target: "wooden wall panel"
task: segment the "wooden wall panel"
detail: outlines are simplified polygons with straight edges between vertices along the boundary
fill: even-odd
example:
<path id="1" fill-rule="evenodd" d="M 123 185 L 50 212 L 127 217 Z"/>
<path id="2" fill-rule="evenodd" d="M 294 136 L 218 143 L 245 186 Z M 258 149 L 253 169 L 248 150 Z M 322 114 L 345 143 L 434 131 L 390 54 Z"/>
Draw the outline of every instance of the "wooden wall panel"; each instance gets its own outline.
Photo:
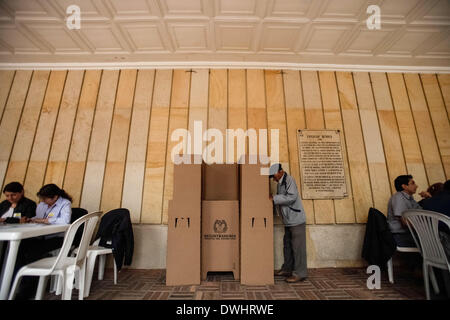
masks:
<path id="1" fill-rule="evenodd" d="M 15 71 L 11 70 L 0 70 L 0 122 L 1 122 L 3 114 L 6 104 L 8 97 L 13 81 L 15 73 Z"/>
<path id="2" fill-rule="evenodd" d="M 436 77 L 434 74 L 421 74 L 421 78 L 428 106 L 436 136 L 441 157 L 447 180 L 450 176 L 450 124 L 448 116 Z"/>
<path id="3" fill-rule="evenodd" d="M 60 187 L 63 186 L 64 177 L 69 149 L 72 137 L 74 122 L 78 106 L 79 97 L 84 76 L 84 71 L 80 70 L 70 70 L 67 75 L 64 91 L 62 97 L 55 129 L 54 135 L 51 146 L 49 158 L 47 165 L 46 174 L 44 180 L 44 184 L 54 183 Z"/>
<path id="4" fill-rule="evenodd" d="M 301 73 L 306 120 L 306 128 L 309 129 L 317 129 L 315 130 L 325 129 L 325 125 L 322 104 L 319 80 L 317 72 L 313 71 L 302 71 Z M 335 222 L 335 216 L 333 200 L 313 200 L 315 220 L 315 224 L 329 224 Z"/>
<path id="5" fill-rule="evenodd" d="M 299 155 L 297 139 L 297 130 L 306 128 L 305 114 L 304 109 L 302 89 L 299 71 L 285 71 L 283 75 L 283 79 L 286 110 L 286 115 L 289 149 L 290 173 L 294 178 L 297 184 L 300 193 L 301 195 L 301 179 L 299 163 Z M 302 200 L 305 211 L 307 224 L 314 224 L 314 209 L 312 200 Z"/>
<path id="6" fill-rule="evenodd" d="M 24 185 L 31 199 L 37 199 L 36 194 L 43 185 L 48 158 L 54 136 L 54 130 L 60 107 L 62 94 L 65 84 L 67 73 L 67 71 L 52 71 L 49 80 L 41 111 L 36 133 L 25 179 Z"/>
<path id="7" fill-rule="evenodd" d="M 111 128 L 108 150 L 101 201 L 101 211 L 106 212 L 121 207 L 122 192 L 125 169 L 125 164 L 126 160 L 131 116 L 137 75 L 137 70 L 128 69 L 121 71 L 118 86 Z"/>
<path id="8" fill-rule="evenodd" d="M 356 219 L 356 223 L 366 223 L 369 208 L 373 206 L 371 189 L 363 137 L 354 87 L 352 74 L 348 72 L 337 72 L 336 75 L 339 92 L 339 96 L 342 113 L 347 149 L 348 158 L 350 167 L 350 175 L 353 194 Z"/>
<path id="9" fill-rule="evenodd" d="M 131 121 L 125 172 L 123 187 L 122 203 L 121 206 L 129 209 L 131 217 L 132 223 L 139 223 L 141 212 L 145 169 L 146 151 L 147 147 L 152 98 L 155 70 L 139 70 L 137 77 L 136 87 Z"/>
<path id="10" fill-rule="evenodd" d="M 278 130 L 278 154 L 279 159 L 277 161 L 280 162 L 287 172 L 290 172 L 287 134 L 286 115 L 286 111 L 284 97 L 283 77 L 279 70 L 265 70 L 265 80 L 267 103 L 268 133 L 267 131 L 269 146 L 269 152 L 272 162 L 276 161 L 276 160 L 272 154 L 272 148 L 274 152 L 277 152 L 277 148 L 272 147 L 271 135 L 271 130 Z"/>
<path id="11" fill-rule="evenodd" d="M 69 191 L 73 199 L 72 206 L 76 207 L 80 206 L 80 201 L 86 165 L 88 151 L 92 128 L 92 126 L 102 74 L 102 70 L 86 70 L 78 106 L 68 158 L 63 186 L 64 189 Z"/>
<path id="12" fill-rule="evenodd" d="M 0 179 L 2 186 L 4 180 L 11 152 L 21 116 L 29 86 L 32 73 L 32 71 L 17 71 L 12 84 L 0 124 Z"/>
<path id="13" fill-rule="evenodd" d="M 439 84 L 444 101 L 446 107 L 447 113 L 448 118 L 450 119 L 450 74 L 437 74 L 437 79 L 438 77 Z"/>
<path id="14" fill-rule="evenodd" d="M 153 223 L 160 224 L 162 221 L 163 198 L 166 156 L 167 135 L 169 120 L 170 102 L 172 83 L 172 70 L 157 70 L 155 76 L 155 81 L 153 95 L 148 142 L 147 149 L 146 165 L 144 185 L 144 191 L 142 203 L 141 223 Z"/>
<path id="15" fill-rule="evenodd" d="M 222 138 L 226 137 L 226 131 L 228 124 L 228 74 L 227 70 L 221 69 L 210 69 L 209 94 L 208 119 L 208 129 L 218 129 L 222 134 Z M 214 153 L 211 148 L 214 146 L 214 138 L 208 137 L 211 140 L 206 143 L 207 149 L 212 151 L 206 153 L 205 163 L 210 163 L 215 162 L 214 159 L 215 158 L 223 163 L 227 160 L 226 155 L 225 140 L 223 139 L 223 149 L 221 150 L 216 148 Z M 213 159 L 209 155 L 215 154 Z M 223 153 L 219 157 L 217 156 L 220 152 Z M 215 145 L 219 146 L 219 144 Z"/>
<path id="16" fill-rule="evenodd" d="M 209 69 L 194 69 L 191 74 L 190 98 L 189 109 L 188 130 L 190 134 L 191 140 L 188 146 L 189 153 L 201 155 L 204 149 L 205 143 L 202 138 L 203 133 L 207 130 L 208 114 L 209 86 Z M 201 121 L 201 127 L 202 129 L 200 138 L 196 139 L 202 139 L 202 142 L 200 150 L 194 150 L 194 142 L 195 136 L 194 127 L 195 121 Z"/>
<path id="17" fill-rule="evenodd" d="M 228 129 L 236 130 L 237 129 L 247 130 L 247 104 L 246 81 L 246 70 L 240 69 L 230 69 L 228 72 Z M 231 143 L 229 143 L 230 148 L 227 148 L 227 159 L 235 163 L 238 162 L 243 153 L 238 150 L 237 141 L 235 140 L 233 144 L 233 148 L 231 148 Z M 246 143 L 244 154 L 248 154 L 248 144 Z"/>
<path id="18" fill-rule="evenodd" d="M 421 191 L 426 191 L 429 185 L 424 165 L 414 121 L 411 110 L 405 85 L 402 74 L 398 73 L 387 74 L 394 107 L 403 149 L 408 173 L 412 175 L 416 183 L 419 187 L 415 196 L 416 200 L 420 200 L 422 198 L 417 194 Z"/>
<path id="19" fill-rule="evenodd" d="M 368 164 L 374 206 L 386 215 L 387 202 L 391 196 L 389 178 L 387 172 L 386 163 L 380 131 L 377 114 L 373 97 L 370 78 L 368 73 L 360 72 L 353 73 L 362 128 Z"/>
<path id="20" fill-rule="evenodd" d="M 428 179 L 429 184 L 433 184 L 437 182 L 441 182 L 445 180 L 445 175 L 435 135 L 432 121 L 429 113 L 427 104 L 422 87 L 419 75 L 417 74 L 408 73 L 403 75 L 406 86 L 412 112 L 420 146 L 424 164 Z"/>
<path id="21" fill-rule="evenodd" d="M 103 185 L 106 158 L 108 145 L 115 102 L 118 81 L 120 72 L 117 70 L 104 70 L 102 77 L 98 95 L 96 108 L 93 122 L 91 135 L 82 190 L 81 197 L 80 206 L 90 212 L 95 211 L 100 209 L 101 197 Z"/>
<path id="22" fill-rule="evenodd" d="M 335 199 L 334 202 L 336 223 L 354 223 L 356 218 L 354 209 L 352 189 L 349 171 L 349 168 L 345 138 L 345 132 L 344 132 L 338 93 L 336 79 L 334 72 L 319 72 L 319 79 L 323 105 L 325 125 L 326 129 L 335 129 L 340 130 L 342 153 L 346 178 L 347 191 L 348 197 L 341 199 Z"/>
<path id="23" fill-rule="evenodd" d="M 391 188 L 391 193 L 395 193 L 394 181 L 397 176 L 407 174 L 407 170 L 403 153 L 401 141 L 397 123 L 396 115 L 392 103 L 390 93 L 385 73 L 375 73 L 371 75 L 372 85 L 378 116 L 385 154 Z M 385 209 L 387 211 L 387 205 Z"/>
<path id="24" fill-rule="evenodd" d="M 24 181 L 29 159 L 33 144 L 38 121 L 50 73 L 49 71 L 35 71 L 33 75 L 28 93 L 29 99 L 26 99 L 23 113 L 19 125 L 5 178 L 5 184 L 15 181 L 23 183 Z M 2 194 L 2 200 L 4 197 L 3 192 Z"/>
<path id="25" fill-rule="evenodd" d="M 308 224 L 366 223 L 368 207 L 374 206 L 385 212 L 389 195 L 394 192 L 393 181 L 397 175 L 411 173 L 419 185 L 419 192 L 429 185 L 447 180 L 450 168 L 450 126 L 449 122 L 450 76 L 445 74 L 359 73 L 241 69 L 219 70 L 197 69 L 192 70 L 144 70 L 0 71 L 0 169 L 1 185 L 16 180 L 24 183 L 27 196 L 36 199 L 35 194 L 44 183 L 55 182 L 74 197 L 73 207 L 81 206 L 91 211 L 101 209 L 105 211 L 121 206 L 129 208 L 133 223 L 167 224 L 167 203 L 173 196 L 173 164 L 170 153 L 180 141 L 170 141 L 171 133 L 178 128 L 188 129 L 194 139 L 194 120 L 202 121 L 202 129 L 215 128 L 225 135 L 226 129 L 268 129 L 267 140 L 262 139 L 258 154 L 270 152 L 270 129 L 279 129 L 280 161 L 301 188 L 297 129 L 341 129 L 344 162 L 349 196 L 345 199 L 304 201 Z M 234 143 L 233 154 L 224 152 L 234 163 L 240 156 Z M 183 146 L 182 153 L 194 152 L 192 144 Z M 271 182 L 271 193 L 276 191 L 276 183 Z M 245 153 L 251 153 L 250 146 L 246 143 Z M 202 153 L 207 142 L 202 142 Z"/>
<path id="26" fill-rule="evenodd" d="M 169 200 L 173 199 L 173 185 L 174 179 L 173 175 L 174 167 L 174 163 L 172 157 L 172 149 L 181 141 L 172 141 L 171 137 L 173 132 L 178 129 L 188 129 L 188 125 L 190 84 L 191 73 L 184 70 L 174 70 L 172 85 L 172 91 L 170 113 L 169 121 L 168 138 L 166 154 L 166 166 L 164 184 L 163 209 L 162 216 L 162 223 L 167 225 L 168 217 L 168 206 Z M 185 138 L 183 145 L 183 151 L 176 154 L 187 154 L 187 142 Z"/>

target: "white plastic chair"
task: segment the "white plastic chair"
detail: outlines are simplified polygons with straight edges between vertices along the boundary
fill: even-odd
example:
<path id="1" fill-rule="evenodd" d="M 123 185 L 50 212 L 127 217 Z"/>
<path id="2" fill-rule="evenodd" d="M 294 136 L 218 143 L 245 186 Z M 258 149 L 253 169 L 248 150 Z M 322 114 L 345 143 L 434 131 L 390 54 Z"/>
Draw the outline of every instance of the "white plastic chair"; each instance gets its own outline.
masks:
<path id="1" fill-rule="evenodd" d="M 392 256 L 387 263 L 388 271 L 388 275 L 389 281 L 392 285 L 394 283 L 393 266 Z M 415 247 L 401 247 L 397 246 L 396 249 L 397 251 L 402 252 L 409 252 L 409 253 L 413 252 L 420 253 L 420 252 L 419 248 Z"/>
<path id="2" fill-rule="evenodd" d="M 89 296 L 93 275 L 95 264 L 98 255 L 99 259 L 98 276 L 98 280 L 103 280 L 104 273 L 106 261 L 106 256 L 113 253 L 112 248 L 108 248 L 101 246 L 99 246 L 100 238 L 99 238 L 90 246 L 87 253 L 86 268 L 86 274 L 85 293 L 84 297 Z M 117 284 L 117 268 L 114 258 L 114 284 Z"/>
<path id="3" fill-rule="evenodd" d="M 91 238 L 95 227 L 102 212 L 94 212 L 80 218 L 71 224 L 65 235 L 61 249 L 57 257 L 44 258 L 22 267 L 18 272 L 15 278 L 11 292 L 9 296 L 9 300 L 14 299 L 16 290 L 20 281 L 23 276 L 39 276 L 39 282 L 35 299 L 40 300 L 42 299 L 49 275 L 58 275 L 61 280 L 62 292 L 62 299 L 67 300 L 71 299 L 73 285 L 74 281 L 75 273 L 79 272 L 79 299 L 82 300 L 84 296 L 84 284 L 86 264 L 86 257 L 89 244 Z M 79 247 L 75 257 L 68 257 L 77 229 L 83 225 L 85 225 Z"/>
<path id="4" fill-rule="evenodd" d="M 402 214 L 409 223 L 408 227 L 418 248 L 420 249 L 423 259 L 423 275 L 427 301 L 430 300 L 429 283 L 428 273 L 430 270 L 430 277 L 434 290 L 438 295 L 439 289 L 432 267 L 434 267 L 450 271 L 450 264 L 440 239 L 438 227 L 440 221 L 450 227 L 450 218 L 440 213 L 424 210 L 408 210 Z M 413 231 L 414 230 L 416 232 L 418 239 Z"/>

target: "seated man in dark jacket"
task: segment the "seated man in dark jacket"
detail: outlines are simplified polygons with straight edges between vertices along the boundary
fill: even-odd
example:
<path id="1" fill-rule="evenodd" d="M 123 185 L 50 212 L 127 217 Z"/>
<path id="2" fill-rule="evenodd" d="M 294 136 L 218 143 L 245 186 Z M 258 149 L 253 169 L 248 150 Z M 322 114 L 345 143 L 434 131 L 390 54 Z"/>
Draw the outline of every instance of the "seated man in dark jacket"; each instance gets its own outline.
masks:
<path id="1" fill-rule="evenodd" d="M 24 189 L 22 185 L 18 182 L 11 182 L 4 187 L 3 192 L 6 198 L 7 199 L 0 203 L 0 222 L 4 221 L 8 218 L 18 218 L 24 221 L 29 219 L 35 216 L 36 212 L 36 203 L 29 199 L 24 196 Z"/>

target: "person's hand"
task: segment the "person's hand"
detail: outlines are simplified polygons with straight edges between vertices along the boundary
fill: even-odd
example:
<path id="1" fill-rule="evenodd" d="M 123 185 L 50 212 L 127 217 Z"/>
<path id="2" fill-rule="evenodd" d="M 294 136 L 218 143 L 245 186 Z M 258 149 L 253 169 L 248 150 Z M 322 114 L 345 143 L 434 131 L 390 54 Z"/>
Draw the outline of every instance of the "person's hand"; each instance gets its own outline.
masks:
<path id="1" fill-rule="evenodd" d="M 29 218 L 25 216 L 20 218 L 20 223 L 23 224 L 21 223 L 26 223 L 30 222 L 30 218 Z"/>
<path id="2" fill-rule="evenodd" d="M 49 224 L 49 222 L 47 218 L 46 219 L 34 218 L 29 222 L 31 222 L 45 224 Z"/>
<path id="3" fill-rule="evenodd" d="M 423 191 L 418 194 L 424 199 L 430 198 L 432 197 L 430 193 L 426 191 Z"/>
<path id="4" fill-rule="evenodd" d="M 273 197 L 270 193 L 269 198 L 270 199 L 268 200 L 273 201 Z"/>
<path id="5" fill-rule="evenodd" d="M 5 218 L 0 218 L 0 223 L 3 223 L 5 220 Z"/>

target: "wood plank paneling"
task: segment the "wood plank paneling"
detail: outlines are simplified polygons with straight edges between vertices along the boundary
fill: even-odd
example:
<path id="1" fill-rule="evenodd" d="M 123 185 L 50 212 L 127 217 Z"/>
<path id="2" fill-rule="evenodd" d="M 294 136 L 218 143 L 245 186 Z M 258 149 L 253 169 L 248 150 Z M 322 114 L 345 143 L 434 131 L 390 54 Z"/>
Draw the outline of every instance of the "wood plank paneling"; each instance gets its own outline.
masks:
<path id="1" fill-rule="evenodd" d="M 450 177 L 450 123 L 436 77 L 434 74 L 421 74 L 421 78 L 428 106 L 437 140 L 442 162 L 447 179 Z"/>
<path id="2" fill-rule="evenodd" d="M 15 71 L 11 70 L 0 70 L 0 122 L 1 123 L 2 118 L 8 97 L 13 81 L 15 73 Z"/>
<path id="3" fill-rule="evenodd" d="M 286 71 L 283 75 L 284 90 L 286 110 L 286 116 L 289 147 L 290 173 L 294 178 L 297 184 L 300 195 L 301 195 L 301 180 L 299 162 L 299 155 L 297 139 L 297 130 L 306 128 L 305 114 L 304 110 L 302 90 L 299 71 Z M 307 224 L 314 224 L 314 209 L 312 200 L 302 200 L 305 211 Z"/>
<path id="4" fill-rule="evenodd" d="M 278 70 L 265 70 L 265 79 L 267 103 L 268 134 L 269 150 L 272 162 L 279 161 L 286 172 L 290 172 L 287 134 L 286 121 L 286 114 L 284 98 L 283 78 L 281 72 Z M 271 130 L 278 130 L 278 148 L 272 146 L 271 136 L 272 138 Z M 278 152 L 278 159 L 275 159 L 271 152 Z"/>
<path id="5" fill-rule="evenodd" d="M 14 181 L 17 181 L 23 183 L 24 181 L 29 159 L 33 144 L 38 121 L 50 73 L 50 71 L 35 71 L 33 75 L 28 93 L 29 99 L 26 99 L 23 113 L 19 125 L 6 175 L 4 184 Z M 2 200 L 4 196 L 2 193 Z"/>
<path id="6" fill-rule="evenodd" d="M 169 119 L 170 103 L 172 83 L 172 70 L 158 70 L 156 71 L 150 122 L 150 130 L 148 138 L 145 176 L 144 185 L 144 193 L 142 202 L 141 223 L 153 223 L 160 224 L 162 220 L 163 198 L 167 139 Z"/>
<path id="7" fill-rule="evenodd" d="M 139 223 L 141 213 L 143 189 L 145 169 L 146 152 L 147 146 L 152 97 L 155 71 L 153 70 L 139 70 L 137 79 L 130 130 L 126 163 L 122 200 L 122 207 L 128 208 L 130 212 L 132 223 Z"/>
<path id="8" fill-rule="evenodd" d="M 176 150 L 180 141 L 170 141 L 171 133 L 178 129 L 188 129 L 194 139 L 194 120 L 202 121 L 203 134 L 208 127 L 218 129 L 223 135 L 225 148 L 226 129 L 255 129 L 258 135 L 257 154 L 270 153 L 270 129 L 279 129 L 279 160 L 296 181 L 301 193 L 301 180 L 297 139 L 297 129 L 340 129 L 349 198 L 333 200 L 303 200 L 308 224 L 366 223 L 368 208 L 373 205 L 385 213 L 389 195 L 394 192 L 393 181 L 400 174 L 411 173 L 419 185 L 419 192 L 429 185 L 447 180 L 450 168 L 450 126 L 449 121 L 450 75 L 418 74 L 332 72 L 225 69 L 197 69 L 193 70 L 144 70 L 0 71 L 0 174 L 2 185 L 13 180 L 24 182 L 27 196 L 36 199 L 35 194 L 44 183 L 55 182 L 74 197 L 73 206 L 81 206 L 91 211 L 101 209 L 105 211 L 121 206 L 129 208 L 133 223 L 167 224 L 167 203 L 173 196 L 173 173 L 172 150 L 182 153 L 194 153 L 192 144 Z M 230 162 L 238 161 L 240 156 L 235 142 L 232 152 L 224 152 Z M 267 129 L 267 140 L 259 134 L 258 129 Z M 205 151 L 207 143 L 203 141 L 197 153 Z M 277 183 L 271 182 L 271 193 L 275 192 Z M 245 153 L 253 153 L 246 142 Z"/>
<path id="9" fill-rule="evenodd" d="M 104 182 L 101 200 L 101 211 L 106 212 L 121 207 L 122 192 L 128 143 L 130 125 L 137 74 L 137 70 L 128 69 L 121 71 L 117 91 L 110 136 L 107 158 L 104 177 Z"/>
<path id="10" fill-rule="evenodd" d="M 407 174 L 407 170 L 403 153 L 401 141 L 397 123 L 396 115 L 391 100 L 388 84 L 384 73 L 374 73 L 371 76 L 373 90 L 378 116 L 385 154 L 391 188 L 391 193 L 395 193 L 394 181 L 397 176 Z M 387 207 L 383 210 L 387 210 Z"/>
<path id="11" fill-rule="evenodd" d="M 236 130 L 237 129 L 247 130 L 247 104 L 246 81 L 246 70 L 240 69 L 230 69 L 228 72 L 228 129 Z M 233 148 L 231 148 L 231 141 L 229 142 L 227 150 L 227 160 L 235 163 L 239 161 L 240 157 L 244 154 L 248 153 L 248 145 L 246 142 L 245 152 L 239 151 L 238 148 L 236 138 L 233 144 Z"/>
<path id="12" fill-rule="evenodd" d="M 80 201 L 85 171 L 90 138 L 91 136 L 92 126 L 101 79 L 102 74 L 102 70 L 86 70 L 78 106 L 68 158 L 63 186 L 64 190 L 69 190 L 73 199 L 72 204 L 74 208 L 80 206 Z"/>
<path id="13" fill-rule="evenodd" d="M 172 157 L 172 149 L 181 141 L 172 141 L 171 137 L 173 132 L 178 129 L 188 129 L 188 125 L 190 84 L 191 73 L 184 70 L 175 70 L 173 76 L 169 126 L 168 133 L 168 139 L 166 155 L 166 166 L 164 188 L 162 223 L 167 225 L 168 217 L 168 206 L 169 200 L 173 199 L 173 185 L 174 179 L 173 175 L 174 167 L 174 163 Z M 187 154 L 187 142 L 185 138 L 183 145 L 183 151 L 176 154 Z"/>
<path id="14" fill-rule="evenodd" d="M 201 155 L 206 144 L 203 140 L 203 135 L 207 128 L 208 118 L 209 83 L 209 69 L 194 69 L 191 75 L 191 87 L 189 109 L 189 120 L 188 128 L 191 138 L 191 145 L 188 147 L 189 153 Z M 199 150 L 195 150 L 194 141 L 195 137 L 194 126 L 194 121 L 201 121 L 202 129 L 201 136 L 196 138 L 202 141 L 201 147 Z"/>
<path id="15" fill-rule="evenodd" d="M 364 144 L 363 136 L 359 116 L 358 109 L 354 87 L 352 74 L 348 72 L 337 72 L 336 74 L 345 135 L 346 141 L 348 158 L 350 167 L 350 175 L 353 194 L 356 219 L 356 223 L 366 223 L 369 208 L 373 206 L 370 182 Z"/>
<path id="16" fill-rule="evenodd" d="M 437 182 L 441 182 L 445 180 L 445 175 L 441 160 L 433 126 L 422 87 L 419 75 L 417 74 L 408 73 L 403 75 L 406 86 L 409 99 L 420 146 L 424 164 L 428 179 L 429 184 L 433 184 Z"/>
<path id="17" fill-rule="evenodd" d="M 53 183 L 61 187 L 63 184 L 66 166 L 72 135 L 75 117 L 76 115 L 81 88 L 84 76 L 84 71 L 80 70 L 70 70 L 67 75 L 65 86 L 60 105 L 59 113 L 51 146 L 50 153 L 45 176 L 44 183 L 45 184 Z"/>
<path id="18" fill-rule="evenodd" d="M 354 209 L 352 189 L 349 171 L 349 166 L 347 156 L 345 138 L 345 134 L 343 127 L 336 80 L 334 72 L 319 72 L 319 79 L 323 105 L 325 125 L 326 129 L 336 129 L 340 131 L 341 139 L 341 144 L 346 180 L 347 191 L 348 197 L 341 199 L 335 199 L 334 202 L 336 223 L 355 223 L 355 213 Z"/>
<path id="19" fill-rule="evenodd" d="M 392 73 L 388 75 L 389 85 L 392 97 L 404 153 L 408 173 L 412 174 L 418 187 L 415 197 L 417 201 L 422 198 L 417 194 L 421 191 L 426 191 L 429 185 L 425 169 L 414 122 L 403 77 L 401 73 Z"/>
<path id="20" fill-rule="evenodd" d="M 446 107 L 447 113 L 448 118 L 450 119 L 450 74 L 437 74 L 437 79 L 438 77 L 439 84 L 444 101 Z"/>
<path id="21" fill-rule="evenodd" d="M 91 136 L 88 153 L 81 197 L 80 206 L 84 208 L 90 212 L 95 211 L 100 209 L 101 197 L 103 184 L 106 158 L 109 138 L 111 129 L 111 125 L 115 102 L 116 92 L 119 76 L 119 70 L 104 70 L 102 76 L 92 128 Z"/>
<path id="22" fill-rule="evenodd" d="M 0 124 L 0 179 L 2 186 L 4 180 L 11 152 L 21 116 L 29 86 L 32 73 L 32 71 L 17 71 L 12 84 Z"/>
<path id="23" fill-rule="evenodd" d="M 373 97 L 370 78 L 368 73 L 362 72 L 357 72 L 353 74 L 359 110 L 361 125 L 363 133 L 368 164 L 373 200 L 375 207 L 387 216 L 386 205 L 391 195 L 389 179 L 386 166 L 386 163 L 380 131 L 375 105 Z"/>
<path id="24" fill-rule="evenodd" d="M 223 147 L 222 150 L 216 148 L 213 152 L 214 146 L 220 147 L 220 143 L 215 144 L 215 139 L 209 136 L 206 149 L 206 156 L 204 159 L 206 163 L 214 163 L 216 158 L 220 163 L 225 163 L 226 157 L 225 139 L 228 122 L 228 74 L 227 70 L 221 69 L 210 69 L 209 94 L 208 125 L 208 129 L 215 129 L 220 131 L 222 135 L 222 143 Z"/>
<path id="25" fill-rule="evenodd" d="M 24 186 L 26 189 L 31 199 L 37 199 L 36 194 L 42 186 L 44 182 L 46 168 L 50 150 L 54 136 L 54 130 L 59 111 L 63 91 L 67 74 L 67 71 L 52 71 L 49 80 L 38 124 L 35 138 L 26 174 Z"/>
<path id="26" fill-rule="evenodd" d="M 316 130 L 325 129 L 325 125 L 322 104 L 319 82 L 317 72 L 313 71 L 301 71 L 302 84 L 306 119 L 306 128 Z M 333 200 L 313 200 L 315 220 L 315 224 L 326 224 L 335 223 L 335 216 Z"/>

